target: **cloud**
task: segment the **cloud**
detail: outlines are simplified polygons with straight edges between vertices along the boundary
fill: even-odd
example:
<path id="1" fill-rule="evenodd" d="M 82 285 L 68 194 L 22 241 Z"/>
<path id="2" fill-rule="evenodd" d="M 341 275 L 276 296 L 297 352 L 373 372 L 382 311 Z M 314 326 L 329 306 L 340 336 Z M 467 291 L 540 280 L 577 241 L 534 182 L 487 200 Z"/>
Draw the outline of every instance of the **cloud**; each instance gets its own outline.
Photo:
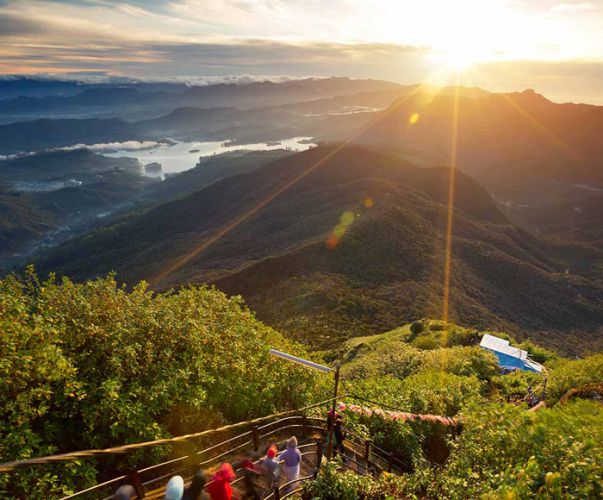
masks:
<path id="1" fill-rule="evenodd" d="M 550 12 L 557 14 L 570 14 L 596 10 L 597 6 L 590 2 L 581 2 L 577 3 L 563 3 L 555 5 L 550 8 Z"/>
<path id="2" fill-rule="evenodd" d="M 136 151 L 150 149 L 154 148 L 164 143 L 156 141 L 126 141 L 122 142 L 101 143 L 93 144 L 79 144 L 53 149 L 55 150 L 68 151 L 82 149 L 88 149 L 97 152 L 106 152 L 122 150 L 129 151 Z"/>

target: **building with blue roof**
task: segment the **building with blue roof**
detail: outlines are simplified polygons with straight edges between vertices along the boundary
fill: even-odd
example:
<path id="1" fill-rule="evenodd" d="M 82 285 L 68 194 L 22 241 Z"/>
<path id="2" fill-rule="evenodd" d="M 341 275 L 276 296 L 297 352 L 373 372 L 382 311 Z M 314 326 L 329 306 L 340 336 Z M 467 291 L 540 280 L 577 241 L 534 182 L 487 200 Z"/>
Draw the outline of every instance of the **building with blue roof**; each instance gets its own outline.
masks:
<path id="1" fill-rule="evenodd" d="M 530 359 L 527 351 L 511 346 L 509 341 L 489 334 L 484 334 L 480 343 L 480 347 L 492 352 L 497 356 L 499 364 L 501 368 L 508 371 L 521 370 L 542 373 L 544 369 L 542 365 Z"/>

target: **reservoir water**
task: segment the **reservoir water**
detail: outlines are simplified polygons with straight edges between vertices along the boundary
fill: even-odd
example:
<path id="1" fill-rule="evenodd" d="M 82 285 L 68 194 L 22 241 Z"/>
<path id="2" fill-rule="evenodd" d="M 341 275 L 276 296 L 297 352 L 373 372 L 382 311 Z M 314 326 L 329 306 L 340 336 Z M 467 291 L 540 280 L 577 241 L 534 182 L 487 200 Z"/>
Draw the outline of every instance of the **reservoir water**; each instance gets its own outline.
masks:
<path id="1" fill-rule="evenodd" d="M 292 150 L 299 151 L 308 149 L 314 145 L 309 137 L 295 137 L 289 139 L 265 143 L 238 145 L 231 145 L 224 141 L 206 142 L 179 142 L 171 144 L 163 143 L 147 149 L 128 150 L 124 149 L 103 153 L 105 156 L 116 157 L 126 157 L 137 158 L 141 163 L 146 164 L 156 162 L 162 165 L 163 173 L 177 173 L 193 168 L 201 157 L 239 150 L 267 150 L 288 148 Z"/>

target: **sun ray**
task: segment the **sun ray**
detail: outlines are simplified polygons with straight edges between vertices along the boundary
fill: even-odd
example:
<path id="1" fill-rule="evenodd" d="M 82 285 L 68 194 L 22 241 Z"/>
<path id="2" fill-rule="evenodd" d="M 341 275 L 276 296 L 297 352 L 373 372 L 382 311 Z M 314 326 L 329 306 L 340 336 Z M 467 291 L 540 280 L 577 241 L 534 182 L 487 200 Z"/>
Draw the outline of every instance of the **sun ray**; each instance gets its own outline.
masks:
<path id="1" fill-rule="evenodd" d="M 358 139 L 375 125 L 395 111 L 412 97 L 421 93 L 425 86 L 419 85 L 412 92 L 398 100 L 386 110 L 324 156 L 304 169 L 297 175 L 280 186 L 249 210 L 239 215 L 196 245 L 188 252 L 170 263 L 154 276 L 148 279 L 149 283 L 155 285 L 162 281 L 198 256 L 206 249 L 258 212 L 309 174 L 321 166 L 347 146 Z"/>
<path id="2" fill-rule="evenodd" d="M 446 236 L 444 262 L 444 278 L 443 289 L 442 312 L 442 319 L 445 325 L 448 325 L 449 317 L 450 283 L 451 279 L 452 257 L 452 248 L 454 213 L 454 207 L 457 159 L 459 102 L 460 93 L 459 80 L 457 76 L 457 83 L 455 86 L 452 125 L 449 178 L 448 193 Z"/>

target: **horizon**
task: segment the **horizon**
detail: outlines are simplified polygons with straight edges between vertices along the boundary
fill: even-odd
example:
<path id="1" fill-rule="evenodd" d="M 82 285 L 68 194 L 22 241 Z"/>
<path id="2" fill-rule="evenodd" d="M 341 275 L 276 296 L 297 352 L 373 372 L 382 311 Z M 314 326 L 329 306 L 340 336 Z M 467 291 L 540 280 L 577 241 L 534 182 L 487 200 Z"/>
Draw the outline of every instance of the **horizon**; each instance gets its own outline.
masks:
<path id="1" fill-rule="evenodd" d="M 0 74 L 0 82 L 24 80 L 74 83 L 84 85 L 105 85 L 118 87 L 127 85 L 148 84 L 163 84 L 184 85 L 188 87 L 200 87 L 216 85 L 247 85 L 257 83 L 273 83 L 277 84 L 296 81 L 328 79 L 339 79 L 375 81 L 381 81 L 396 84 L 402 87 L 415 87 L 428 86 L 440 89 L 455 88 L 455 83 L 437 85 L 420 82 L 403 83 L 395 81 L 372 78 L 356 78 L 345 75 L 341 76 L 330 75 L 322 76 L 311 75 L 295 77 L 288 75 L 254 75 L 196 76 L 184 76 L 160 78 L 154 77 L 136 77 L 124 75 L 102 75 L 91 73 L 65 73 L 61 74 Z M 597 106 L 603 106 L 603 97 L 601 103 L 578 101 L 559 100 L 533 87 L 518 88 L 501 91 L 474 85 L 465 85 L 461 83 L 457 87 L 467 89 L 475 88 L 493 94 L 507 94 L 533 92 L 556 104 L 581 104 Z"/>
<path id="2" fill-rule="evenodd" d="M 343 76 L 359 79 L 369 78 L 409 85 L 417 82 L 445 86 L 458 80 L 462 86 L 477 86 L 492 92 L 509 92 L 533 89 L 556 102 L 579 102 L 603 105 L 603 2 L 537 0 L 533 2 L 503 0 L 446 2 L 432 0 L 416 5 L 392 1 L 383 2 L 338 0 L 334 2 L 313 1 L 310 5 L 300 1 L 276 2 L 264 0 L 228 2 L 184 0 L 150 2 L 141 0 L 127 2 L 107 0 L 18 1 L 2 0 L 0 4 L 0 75 L 66 78 L 131 78 L 144 80 L 197 79 L 211 80 L 245 78 L 293 78 Z"/>

